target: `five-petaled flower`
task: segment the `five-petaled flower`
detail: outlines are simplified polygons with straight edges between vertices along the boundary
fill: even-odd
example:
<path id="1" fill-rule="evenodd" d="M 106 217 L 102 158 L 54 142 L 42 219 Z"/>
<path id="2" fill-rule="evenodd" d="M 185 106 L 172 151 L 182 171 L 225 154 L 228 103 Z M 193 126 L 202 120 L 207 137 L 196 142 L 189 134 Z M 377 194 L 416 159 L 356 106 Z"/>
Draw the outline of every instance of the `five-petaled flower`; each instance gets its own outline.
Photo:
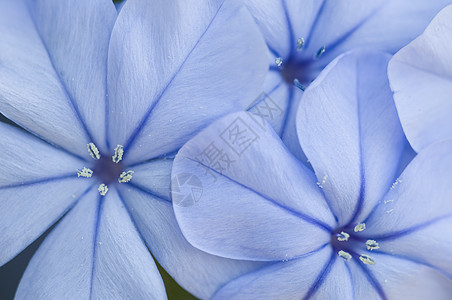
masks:
<path id="1" fill-rule="evenodd" d="M 253 267 L 253 263 L 239 262 L 206 254 L 190 246 L 182 236 L 175 220 L 170 195 L 170 172 L 174 153 L 198 130 L 222 115 L 246 108 L 264 81 L 267 62 L 265 43 L 248 11 L 233 1 L 204 1 L 128 0 L 118 15 L 112 0 L 56 0 L 18 1 L 0 0 L 0 111 L 11 120 L 36 136 L 1 123 L 0 153 L 0 264 L 6 263 L 55 223 L 59 221 L 30 262 L 16 294 L 17 299 L 89 299 L 96 298 L 165 299 L 166 295 L 162 280 L 149 250 L 164 268 L 184 287 L 198 297 L 207 298 L 224 282 Z"/>
<path id="2" fill-rule="evenodd" d="M 450 0 L 435 0 L 431 1 L 419 0 L 277 0 L 270 1 L 251 0 L 243 0 L 260 27 L 269 48 L 270 66 L 263 90 L 266 97 L 262 97 L 250 110 L 257 114 L 264 115 L 289 149 L 302 161 L 306 160 L 297 140 L 295 121 L 296 109 L 301 98 L 302 92 L 332 60 L 342 53 L 351 50 L 365 47 L 390 53 L 394 53 L 422 32 L 429 22 L 440 9 L 451 3 Z M 269 114 L 269 107 L 273 110 Z"/>
<path id="3" fill-rule="evenodd" d="M 297 124 L 299 139 L 312 167 L 308 168 L 290 153 L 269 124 L 263 126 L 253 113 L 236 113 L 221 119 L 203 131 L 184 146 L 177 155 L 173 165 L 173 174 L 188 173 L 197 177 L 205 188 L 199 201 L 189 206 L 174 206 L 177 219 L 183 233 L 194 246 L 213 254 L 231 258 L 271 262 L 270 264 L 235 279 L 224 286 L 214 295 L 214 299 L 362 299 L 449 299 L 452 292 L 452 200 L 452 164 L 451 139 L 425 149 L 412 159 L 412 151 L 403 133 L 393 100 L 386 72 L 390 55 L 378 52 L 362 50 L 344 54 L 333 61 L 305 91 L 297 113 Z M 205 144 L 213 141 L 232 156 L 234 151 L 218 137 L 235 120 L 243 122 L 260 137 L 239 156 L 235 156 L 237 162 L 222 173 L 212 168 L 218 177 L 215 182 L 197 167 L 196 155 Z M 175 201 L 180 195 L 173 193 Z"/>

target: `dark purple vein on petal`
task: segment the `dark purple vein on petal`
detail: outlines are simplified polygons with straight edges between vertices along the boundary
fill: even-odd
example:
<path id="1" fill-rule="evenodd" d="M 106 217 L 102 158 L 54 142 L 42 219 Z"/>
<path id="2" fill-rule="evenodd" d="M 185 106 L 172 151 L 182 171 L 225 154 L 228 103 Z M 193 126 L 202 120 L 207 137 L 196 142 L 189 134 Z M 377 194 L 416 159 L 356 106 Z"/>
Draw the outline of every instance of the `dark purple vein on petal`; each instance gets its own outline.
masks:
<path id="1" fill-rule="evenodd" d="M 181 70 L 191 55 L 205 35 L 215 20 L 218 14 L 224 5 L 224 1 L 215 13 L 204 31 L 201 35 L 198 40 L 193 47 L 189 52 L 179 67 L 168 82 L 161 92 L 157 95 L 156 99 L 149 108 L 141 120 L 137 128 L 134 130 L 124 146 L 124 152 L 127 153 L 126 149 L 127 150 L 132 147 L 136 139 L 150 117 L 155 107 L 158 103 L 167 90 Z"/>

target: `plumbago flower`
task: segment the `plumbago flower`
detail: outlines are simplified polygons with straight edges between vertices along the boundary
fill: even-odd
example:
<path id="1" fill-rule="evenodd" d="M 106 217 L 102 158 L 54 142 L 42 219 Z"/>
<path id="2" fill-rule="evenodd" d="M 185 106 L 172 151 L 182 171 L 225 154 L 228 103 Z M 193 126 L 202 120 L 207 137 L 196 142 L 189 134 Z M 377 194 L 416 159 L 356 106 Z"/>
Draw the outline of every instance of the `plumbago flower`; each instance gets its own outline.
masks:
<path id="1" fill-rule="evenodd" d="M 270 66 L 260 102 L 252 107 L 251 111 L 265 116 L 292 152 L 302 160 L 306 160 L 297 141 L 295 122 L 296 109 L 300 100 L 302 92 L 327 64 L 340 54 L 353 49 L 368 47 L 393 54 L 423 31 L 429 22 L 440 9 L 452 2 L 448 0 L 437 0 L 431 1 L 417 0 L 413 1 L 399 0 L 288 0 L 261 1 L 257 0 L 243 0 L 251 12 L 264 35 L 270 52 Z"/>
<path id="2" fill-rule="evenodd" d="M 0 155 L 0 263 L 5 264 L 56 222 L 60 220 L 32 259 L 22 279 L 16 295 L 18 299 L 113 298 L 147 299 L 166 298 L 164 286 L 149 250 L 164 268 L 185 288 L 198 297 L 207 298 L 224 282 L 255 265 L 207 255 L 189 245 L 179 230 L 173 213 L 169 187 L 172 154 L 198 130 L 219 116 L 243 109 L 262 84 L 267 66 L 265 43 L 247 10 L 233 1 L 204 1 L 128 0 L 118 16 L 111 0 L 90 1 L 86 0 L 69 1 L 49 0 L 27 2 L 2 0 L 0 4 L 0 112 L 37 137 L 5 124 L 1 124 Z"/>
<path id="3" fill-rule="evenodd" d="M 372 51 L 359 51 L 346 54 L 333 61 L 304 93 L 297 115 L 298 133 L 315 174 L 290 153 L 271 126 L 250 113 L 235 113 L 220 120 L 189 141 L 179 152 L 173 164 L 173 174 L 190 174 L 205 186 L 201 199 L 191 205 L 174 205 L 176 217 L 183 233 L 191 244 L 210 253 L 230 258 L 272 262 L 268 265 L 235 279 L 224 286 L 214 295 L 213 299 L 332 299 L 449 299 L 452 292 L 452 235 L 450 231 L 452 224 L 452 170 L 451 140 L 427 149 L 413 159 L 400 175 L 402 153 L 407 144 L 397 116 L 386 74 L 389 55 Z M 199 158 L 213 144 L 233 161 L 227 169 L 209 165 Z M 183 193 L 173 190 L 174 203 L 183 203 Z M 201 165 L 210 170 L 210 174 L 203 171 Z"/>
<path id="4" fill-rule="evenodd" d="M 396 54 L 389 63 L 388 71 L 391 87 L 395 92 L 394 97 L 401 122 L 408 139 L 415 150 L 419 151 L 434 143 L 445 139 L 452 138 L 452 100 L 450 96 L 452 92 L 452 5 L 443 9 L 435 18 L 427 28 L 424 33 Z"/>

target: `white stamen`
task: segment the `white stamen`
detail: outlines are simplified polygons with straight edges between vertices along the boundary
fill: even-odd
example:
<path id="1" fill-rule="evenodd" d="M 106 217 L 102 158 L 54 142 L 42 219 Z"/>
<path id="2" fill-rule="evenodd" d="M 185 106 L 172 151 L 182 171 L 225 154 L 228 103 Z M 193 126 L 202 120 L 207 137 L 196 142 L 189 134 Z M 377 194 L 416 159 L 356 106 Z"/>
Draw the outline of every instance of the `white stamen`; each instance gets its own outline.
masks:
<path id="1" fill-rule="evenodd" d="M 341 249 L 338 253 L 338 255 L 344 259 L 344 260 L 348 262 L 349 261 L 350 261 L 352 257 L 349 253 L 342 250 Z"/>
<path id="2" fill-rule="evenodd" d="M 341 232 L 337 237 L 338 241 L 348 241 L 348 240 L 350 236 L 349 234 L 345 232 Z"/>
<path id="3" fill-rule="evenodd" d="M 275 62 L 278 67 L 280 67 L 282 65 L 283 61 L 281 57 L 279 57 L 275 59 Z"/>
<path id="4" fill-rule="evenodd" d="M 297 51 L 301 51 L 303 48 L 305 42 L 304 38 L 299 38 L 297 41 Z"/>
<path id="5" fill-rule="evenodd" d="M 399 184 L 403 181 L 402 180 L 401 181 L 398 177 L 395 182 L 392 184 L 391 188 L 392 190 L 396 188 L 398 185 Z"/>
<path id="6" fill-rule="evenodd" d="M 91 169 L 84 167 L 83 166 L 82 170 L 77 170 L 77 174 L 79 178 L 80 177 L 91 178 L 93 174 L 93 171 Z"/>
<path id="7" fill-rule="evenodd" d="M 105 196 L 108 191 L 108 189 L 107 185 L 103 184 L 101 184 L 98 189 L 99 192 L 101 196 Z"/>
<path id="8" fill-rule="evenodd" d="M 118 163 L 122 160 L 124 152 L 123 147 L 122 145 L 117 145 L 115 149 L 114 148 L 115 152 L 113 157 L 112 155 L 112 158 L 113 162 Z"/>
<path id="9" fill-rule="evenodd" d="M 100 158 L 100 153 L 97 147 L 96 147 L 94 143 L 89 143 L 87 146 L 89 152 L 92 158 L 99 160 Z"/>
<path id="10" fill-rule="evenodd" d="M 380 248 L 379 245 L 379 243 L 374 240 L 367 240 L 366 243 L 367 249 L 370 250 L 375 250 Z"/>
<path id="11" fill-rule="evenodd" d="M 362 255 L 358 258 L 365 264 L 371 265 L 375 265 L 376 262 L 375 261 L 372 257 L 362 254 L 364 255 Z"/>
<path id="12" fill-rule="evenodd" d="M 134 173 L 134 171 L 129 171 L 125 172 L 122 172 L 119 177 L 118 181 L 121 183 L 125 183 L 130 181 L 131 180 Z"/>
<path id="13" fill-rule="evenodd" d="M 354 228 L 355 233 L 356 232 L 360 232 L 365 230 L 366 228 L 366 227 L 365 223 L 361 223 L 357 224 Z"/>
<path id="14" fill-rule="evenodd" d="M 328 177 L 328 175 L 327 175 L 323 176 L 323 177 L 321 182 L 317 182 L 317 185 L 321 188 L 323 188 L 325 183 L 326 183 L 326 181 Z"/>

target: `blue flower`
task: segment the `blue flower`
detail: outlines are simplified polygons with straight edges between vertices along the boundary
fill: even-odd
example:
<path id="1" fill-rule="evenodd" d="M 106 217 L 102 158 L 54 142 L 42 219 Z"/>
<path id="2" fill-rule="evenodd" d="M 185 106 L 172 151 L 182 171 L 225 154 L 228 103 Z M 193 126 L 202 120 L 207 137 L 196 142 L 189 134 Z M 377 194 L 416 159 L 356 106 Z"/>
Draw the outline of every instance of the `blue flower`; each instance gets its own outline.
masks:
<path id="1" fill-rule="evenodd" d="M 1 123 L 0 155 L 0 264 L 6 263 L 55 223 L 59 222 L 32 259 L 23 277 L 16 295 L 17 299 L 75 299 L 104 298 L 156 299 L 166 298 L 163 283 L 149 250 L 164 268 L 185 288 L 198 297 L 207 298 L 224 282 L 255 266 L 209 255 L 190 246 L 182 236 L 175 220 L 170 197 L 170 175 L 173 153 L 201 128 L 218 117 L 246 107 L 263 82 L 267 65 L 265 43 L 247 10 L 232 1 L 204 1 L 128 0 L 118 16 L 112 0 L 67 0 L 18 1 L 0 0 L 0 112 L 35 136 Z"/>
<path id="2" fill-rule="evenodd" d="M 409 141 L 415 150 L 419 151 L 436 142 L 452 137 L 452 42 L 452 6 L 448 6 L 441 11 L 427 28 L 423 34 L 401 50 L 391 59 L 388 70 L 391 86 L 395 93 L 394 97 L 402 125 Z"/>
<path id="3" fill-rule="evenodd" d="M 214 295 L 215 299 L 449 299 L 452 292 L 452 235 L 449 230 L 452 226 L 452 164 L 451 141 L 440 143 L 423 151 L 408 163 L 402 160 L 408 144 L 398 119 L 386 73 L 389 55 L 372 51 L 356 51 L 337 57 L 304 92 L 297 114 L 298 135 L 314 172 L 292 155 L 269 124 L 251 113 L 235 113 L 216 122 L 187 143 L 177 155 L 173 165 L 173 174 L 190 174 L 198 179 L 205 188 L 199 200 L 191 206 L 174 206 L 177 220 L 188 241 L 198 248 L 213 254 L 231 258 L 271 262 L 266 266 L 237 278 L 224 286 Z M 214 144 L 231 163 L 227 166 L 209 165 L 205 154 Z M 179 203 L 180 194 L 173 192 L 174 203 Z"/>
<path id="4" fill-rule="evenodd" d="M 251 111 L 265 116 L 288 147 L 300 160 L 307 161 L 299 146 L 295 126 L 295 112 L 301 97 L 303 89 L 337 56 L 347 51 L 364 47 L 394 53 L 422 32 L 434 15 L 442 8 L 452 2 L 448 0 L 436 0 L 432 1 L 416 0 L 412 1 L 400 0 L 278 0 L 272 1 L 244 0 L 264 35 L 270 52 L 270 66 L 267 78 L 263 88 L 265 97 L 261 97 L 261 104 L 256 104 Z"/>

